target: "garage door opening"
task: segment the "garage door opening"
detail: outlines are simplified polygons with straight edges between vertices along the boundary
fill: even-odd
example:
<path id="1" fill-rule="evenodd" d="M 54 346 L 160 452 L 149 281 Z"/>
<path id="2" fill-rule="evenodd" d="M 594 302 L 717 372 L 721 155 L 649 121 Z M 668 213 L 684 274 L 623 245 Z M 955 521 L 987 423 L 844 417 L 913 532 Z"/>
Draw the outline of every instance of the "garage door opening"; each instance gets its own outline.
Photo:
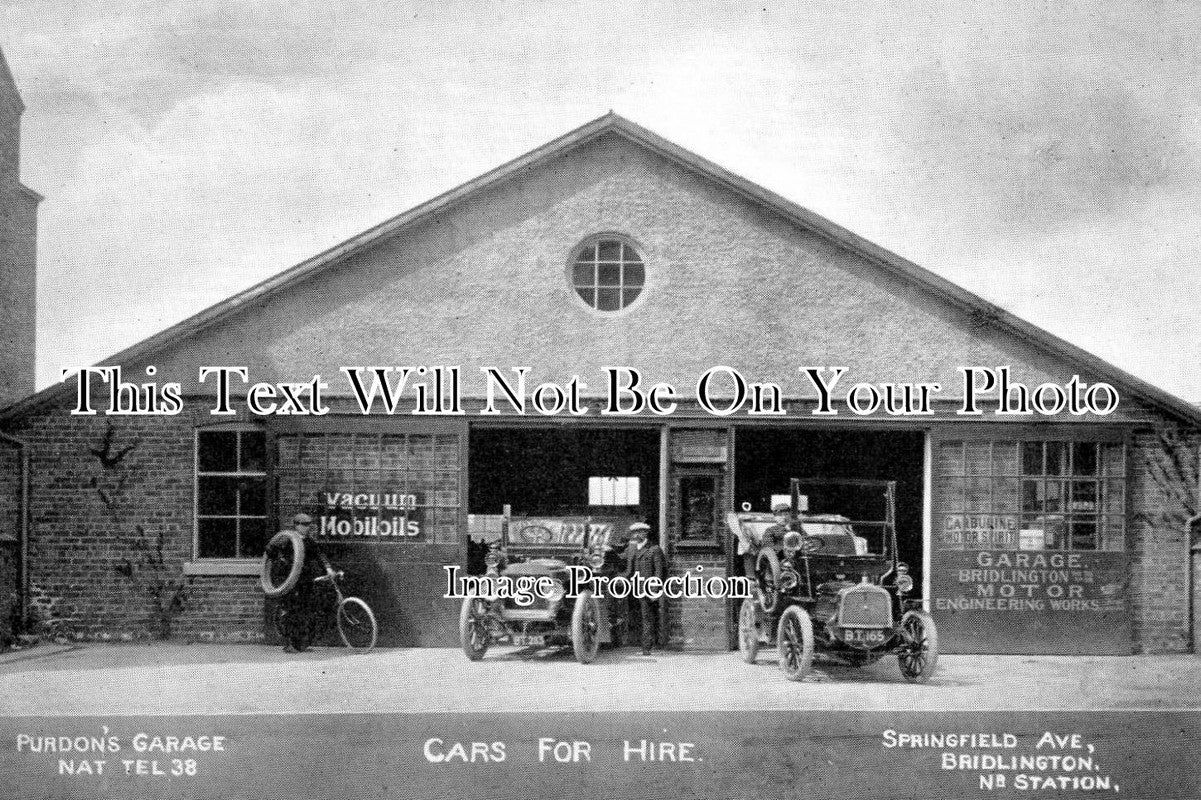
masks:
<path id="1" fill-rule="evenodd" d="M 788 495 L 790 478 L 815 481 L 867 479 L 896 481 L 896 524 L 899 558 L 908 564 L 917 586 L 922 586 L 923 542 L 923 497 L 924 433 L 918 432 L 782 430 L 775 428 L 737 428 L 736 433 L 735 482 L 735 507 L 749 502 L 753 510 L 770 511 L 773 496 Z M 814 513 L 837 513 L 852 519 L 882 519 L 883 505 L 879 498 L 859 490 L 823 490 L 814 485 L 801 488 L 809 497 L 809 512 Z"/>
<path id="2" fill-rule="evenodd" d="M 623 429 L 483 428 L 472 430 L 469 440 L 469 464 L 468 511 L 474 518 L 471 527 L 473 546 L 468 556 L 479 553 L 479 539 L 488 538 L 489 518 L 494 519 L 508 507 L 514 517 L 608 517 L 643 520 L 658 528 L 659 505 L 659 430 Z"/>

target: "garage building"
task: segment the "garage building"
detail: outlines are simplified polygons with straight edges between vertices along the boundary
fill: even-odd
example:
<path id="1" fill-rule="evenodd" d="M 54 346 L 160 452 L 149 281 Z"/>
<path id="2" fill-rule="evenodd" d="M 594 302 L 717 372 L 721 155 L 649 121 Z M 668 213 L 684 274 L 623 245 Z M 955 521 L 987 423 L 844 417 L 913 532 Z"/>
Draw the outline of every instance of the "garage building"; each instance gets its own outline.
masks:
<path id="1" fill-rule="evenodd" d="M 944 652 L 1115 653 L 1186 651 L 1192 636 L 1188 519 L 1195 512 L 1198 410 L 854 234 L 611 113 L 111 357 L 127 387 L 92 376 L 94 414 L 79 414 L 79 382 L 72 378 L 3 411 L 1 428 L 28 452 L 28 471 L 1 475 L 8 496 L 24 498 L 20 588 L 26 616 L 81 638 L 128 639 L 167 634 L 196 640 L 257 641 L 267 636 L 257 572 L 264 542 L 298 510 L 317 516 L 333 558 L 376 609 L 384 646 L 457 645 L 457 603 L 445 597 L 445 566 L 468 564 L 470 539 L 501 517 L 622 514 L 652 523 L 676 573 L 739 571 L 724 516 L 737 508 L 767 509 L 793 478 L 896 480 L 899 547 L 938 623 Z M 670 604 L 670 643 L 684 648 L 726 648 L 734 644 L 734 620 L 727 602 L 695 599 Z M 641 389 L 666 382 L 682 394 L 671 413 L 602 414 L 610 375 L 627 384 L 637 370 Z M 323 414 L 281 413 L 290 403 L 277 390 L 275 414 L 252 414 L 243 401 L 250 383 L 309 384 L 320 375 Z M 1035 414 L 998 414 L 999 394 L 989 377 L 1011 382 L 1006 397 L 1020 404 L 1022 388 L 1106 384 L 1114 389 L 1092 394 L 1097 413 L 1056 406 L 1056 391 L 1037 392 Z M 344 367 L 369 386 L 373 368 L 412 368 L 394 414 L 379 397 L 365 415 Z M 575 377 L 586 413 L 538 413 L 534 388 L 549 382 L 567 391 Z M 143 408 L 170 381 L 181 384 L 179 414 L 113 414 L 115 408 Z M 220 414 L 217 375 L 200 380 L 201 367 L 244 366 L 248 380 L 231 375 L 231 414 Z M 888 400 L 881 386 L 936 383 L 927 408 L 901 409 L 901 388 Z M 736 400 L 735 374 L 763 386 L 761 414 Z M 842 367 L 828 411 L 806 366 L 828 381 Z M 697 380 L 713 368 L 711 409 L 696 402 Z M 505 396 L 525 380 L 525 414 Z M 979 414 L 965 414 L 965 388 L 976 386 Z M 873 411 L 870 391 L 845 392 L 863 381 L 883 395 Z M 872 513 L 848 499 L 839 514 Z M 312 391 L 295 388 L 298 412 Z"/>

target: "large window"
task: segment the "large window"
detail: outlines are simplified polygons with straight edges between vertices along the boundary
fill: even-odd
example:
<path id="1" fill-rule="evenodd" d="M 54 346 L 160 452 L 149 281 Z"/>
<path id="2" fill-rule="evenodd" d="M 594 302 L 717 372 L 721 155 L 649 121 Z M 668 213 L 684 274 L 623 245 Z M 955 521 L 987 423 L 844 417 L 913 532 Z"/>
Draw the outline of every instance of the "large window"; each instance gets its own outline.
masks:
<path id="1" fill-rule="evenodd" d="M 1124 549 L 1125 513 L 1125 449 L 1120 443 L 1057 441 L 983 441 L 949 441 L 938 444 L 935 506 L 941 520 L 936 537 L 940 549 L 978 549 L 1116 551 Z"/>
<path id="2" fill-rule="evenodd" d="M 598 311 L 607 312 L 619 311 L 631 305 L 642 291 L 645 281 L 645 268 L 642 258 L 632 245 L 619 239 L 600 238 L 584 245 L 577 251 L 571 267 L 572 287 L 588 306 Z"/>
<path id="3" fill-rule="evenodd" d="M 266 485 L 266 438 L 262 430 L 246 429 L 198 430 L 196 438 L 196 555 L 200 558 L 256 558 L 261 556 L 265 547 L 267 506 Z"/>
<path id="4" fill-rule="evenodd" d="M 319 524 L 315 535 L 323 539 L 453 544 L 458 542 L 459 488 L 459 437 L 454 434 L 308 433 L 277 436 L 276 487 L 276 513 L 281 523 L 299 510 L 314 516 Z"/>

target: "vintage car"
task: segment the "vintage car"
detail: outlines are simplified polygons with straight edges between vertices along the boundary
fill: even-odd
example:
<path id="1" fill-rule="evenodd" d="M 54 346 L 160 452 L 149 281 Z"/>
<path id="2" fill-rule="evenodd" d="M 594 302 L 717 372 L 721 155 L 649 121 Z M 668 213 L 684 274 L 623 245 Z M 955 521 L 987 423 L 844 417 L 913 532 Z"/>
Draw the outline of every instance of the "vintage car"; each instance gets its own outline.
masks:
<path id="1" fill-rule="evenodd" d="M 504 642 L 521 646 L 571 646 L 579 663 L 594 661 L 601 643 L 622 644 L 627 616 L 625 603 L 596 597 L 591 589 L 582 584 L 575 595 L 569 594 L 568 565 L 589 566 L 593 574 L 612 576 L 624 571 L 622 553 L 626 543 L 623 534 L 634 519 L 580 516 L 576 517 L 505 517 L 500 539 L 493 542 L 485 559 L 486 575 L 511 579 L 549 577 L 554 588 L 550 598 L 535 597 L 528 605 L 498 594 L 465 597 L 461 608 L 459 629 L 462 648 L 469 659 L 480 660 L 493 643 Z"/>
<path id="2" fill-rule="evenodd" d="M 776 644 L 780 668 L 791 681 L 803 679 L 817 650 L 856 666 L 868 665 L 888 654 L 896 654 L 903 677 L 912 682 L 926 682 L 937 666 L 938 638 L 934 620 L 922 608 L 921 600 L 906 597 L 915 585 L 906 565 L 898 560 L 895 524 L 895 481 L 814 481 L 824 487 L 839 485 L 882 494 L 883 518 L 859 522 L 837 514 L 808 514 L 800 512 L 800 481 L 792 480 L 791 509 L 783 523 L 774 515 L 745 510 L 727 515 L 727 523 L 743 557 L 747 575 L 755 577 L 756 599 L 743 601 L 739 610 L 739 649 L 745 661 L 753 663 L 762 644 Z"/>

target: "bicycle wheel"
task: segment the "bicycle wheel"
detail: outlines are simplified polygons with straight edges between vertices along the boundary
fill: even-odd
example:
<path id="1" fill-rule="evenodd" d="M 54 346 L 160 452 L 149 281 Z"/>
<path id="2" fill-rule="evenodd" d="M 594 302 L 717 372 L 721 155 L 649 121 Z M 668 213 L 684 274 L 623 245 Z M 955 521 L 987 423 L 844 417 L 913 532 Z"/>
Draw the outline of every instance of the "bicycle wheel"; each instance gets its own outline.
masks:
<path id="1" fill-rule="evenodd" d="M 305 547 L 303 537 L 294 530 L 286 530 L 278 533 L 272 538 L 265 549 L 260 576 L 261 587 L 266 596 L 274 598 L 281 597 L 294 589 L 299 581 L 305 560 Z"/>
<path id="2" fill-rule="evenodd" d="M 356 597 L 346 597 L 339 603 L 337 611 L 337 627 L 340 637 L 346 646 L 356 651 L 367 652 L 375 647 L 378 631 L 376 618 L 366 602 Z"/>

